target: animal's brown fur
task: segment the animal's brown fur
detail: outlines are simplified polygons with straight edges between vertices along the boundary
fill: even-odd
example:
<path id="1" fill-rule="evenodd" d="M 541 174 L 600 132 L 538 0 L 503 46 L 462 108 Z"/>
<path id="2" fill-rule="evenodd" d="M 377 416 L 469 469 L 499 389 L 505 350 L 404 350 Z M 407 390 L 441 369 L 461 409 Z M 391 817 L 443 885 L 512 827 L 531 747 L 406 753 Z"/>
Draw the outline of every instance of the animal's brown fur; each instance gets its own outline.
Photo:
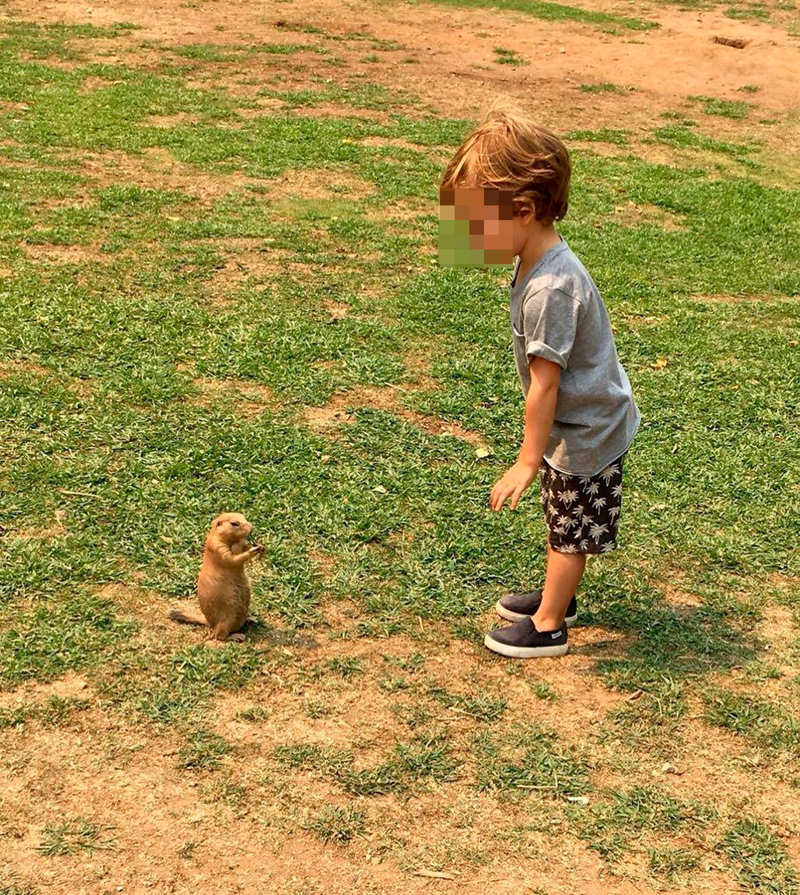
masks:
<path id="1" fill-rule="evenodd" d="M 218 641 L 234 640 L 239 641 L 244 640 L 244 634 L 238 633 L 248 618 L 250 602 L 250 584 L 244 568 L 247 562 L 262 553 L 264 549 L 263 545 L 251 546 L 246 542 L 254 527 L 243 515 L 236 513 L 223 513 L 215 518 L 205 540 L 202 563 L 197 584 L 197 592 L 202 615 L 175 609 L 169 612 L 169 617 L 175 621 L 189 624 L 206 625 L 210 628 L 209 638 Z"/>

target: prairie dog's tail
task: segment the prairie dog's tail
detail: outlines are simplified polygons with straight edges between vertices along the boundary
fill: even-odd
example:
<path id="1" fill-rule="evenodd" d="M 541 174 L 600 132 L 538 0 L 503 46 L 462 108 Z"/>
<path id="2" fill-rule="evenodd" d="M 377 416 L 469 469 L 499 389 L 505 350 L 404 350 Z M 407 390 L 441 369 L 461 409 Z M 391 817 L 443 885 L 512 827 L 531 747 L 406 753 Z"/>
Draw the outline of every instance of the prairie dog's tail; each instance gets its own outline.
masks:
<path id="1" fill-rule="evenodd" d="M 181 609 L 173 609 L 168 612 L 168 617 L 172 620 L 179 623 L 189 624 L 201 626 L 207 626 L 207 621 L 200 611 L 185 611 Z"/>

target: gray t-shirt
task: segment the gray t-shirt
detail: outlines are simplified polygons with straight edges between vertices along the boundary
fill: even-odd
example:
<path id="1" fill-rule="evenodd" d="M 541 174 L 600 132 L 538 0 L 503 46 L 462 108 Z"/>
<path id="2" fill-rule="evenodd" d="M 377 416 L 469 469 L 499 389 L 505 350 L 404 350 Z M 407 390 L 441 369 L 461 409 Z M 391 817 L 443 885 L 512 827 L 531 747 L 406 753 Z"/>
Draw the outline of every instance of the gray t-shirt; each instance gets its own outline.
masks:
<path id="1" fill-rule="evenodd" d="M 521 260 L 517 258 L 510 288 L 510 315 L 516 364 L 523 395 L 530 387 L 529 356 L 539 356 L 559 364 L 562 369 L 554 418 L 544 457 L 551 466 L 565 473 L 586 476 L 597 474 L 628 449 L 638 428 L 641 417 L 626 373 L 618 359 L 608 314 L 597 287 L 583 265 L 562 237 L 562 241 L 548 250 L 519 283 L 515 283 Z"/>

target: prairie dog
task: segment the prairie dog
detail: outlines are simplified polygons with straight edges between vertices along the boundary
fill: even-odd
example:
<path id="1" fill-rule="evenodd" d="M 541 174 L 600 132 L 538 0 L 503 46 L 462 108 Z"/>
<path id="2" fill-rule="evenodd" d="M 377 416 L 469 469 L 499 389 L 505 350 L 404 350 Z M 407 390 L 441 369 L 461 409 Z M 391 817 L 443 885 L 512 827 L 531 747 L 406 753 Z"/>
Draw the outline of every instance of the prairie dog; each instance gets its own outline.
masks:
<path id="1" fill-rule="evenodd" d="M 174 621 L 191 624 L 206 625 L 210 628 L 209 638 L 218 641 L 244 641 L 244 634 L 238 633 L 248 618 L 251 594 L 249 581 L 245 571 L 245 563 L 264 552 L 263 545 L 251 546 L 246 542 L 254 526 L 240 513 L 223 513 L 215 518 L 205 540 L 202 563 L 197 583 L 197 593 L 203 617 L 178 610 L 170 610 L 169 617 Z"/>

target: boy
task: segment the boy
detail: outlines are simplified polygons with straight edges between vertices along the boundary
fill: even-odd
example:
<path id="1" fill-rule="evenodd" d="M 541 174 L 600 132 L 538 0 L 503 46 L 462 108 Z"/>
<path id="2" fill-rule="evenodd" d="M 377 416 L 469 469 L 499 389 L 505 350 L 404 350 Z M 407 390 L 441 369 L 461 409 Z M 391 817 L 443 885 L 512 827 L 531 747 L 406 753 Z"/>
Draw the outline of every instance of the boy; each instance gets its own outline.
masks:
<path id="1" fill-rule="evenodd" d="M 511 327 L 517 372 L 525 400 L 525 427 L 518 459 L 492 487 L 489 506 L 497 512 L 508 502 L 512 511 L 541 468 L 540 497 L 548 530 L 546 574 L 543 589 L 501 597 L 495 609 L 513 624 L 487 633 L 484 643 L 490 650 L 509 657 L 526 658 L 562 655 L 567 652 L 567 628 L 578 616 L 575 594 L 584 572 L 587 555 L 614 550 L 621 506 L 623 461 L 641 420 L 627 376 L 618 359 L 608 314 L 594 281 L 553 225 L 567 213 L 571 165 L 568 152 L 560 140 L 519 113 L 491 110 L 460 147 L 441 178 L 440 193 L 443 219 L 469 219 L 470 244 L 480 243 L 485 263 L 508 263 L 517 256 L 510 288 Z"/>

